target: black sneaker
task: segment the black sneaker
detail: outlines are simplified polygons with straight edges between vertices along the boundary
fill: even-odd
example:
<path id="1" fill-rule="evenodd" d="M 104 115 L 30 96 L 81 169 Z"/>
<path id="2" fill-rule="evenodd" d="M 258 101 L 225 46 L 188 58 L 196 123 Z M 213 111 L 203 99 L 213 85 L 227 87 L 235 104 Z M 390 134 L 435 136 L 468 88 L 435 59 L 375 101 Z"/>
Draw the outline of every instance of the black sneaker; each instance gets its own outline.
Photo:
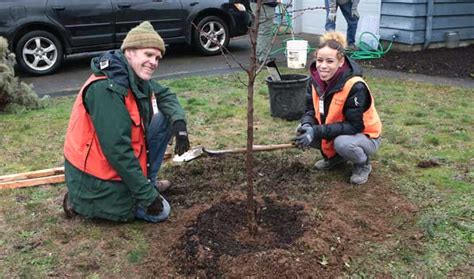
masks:
<path id="1" fill-rule="evenodd" d="M 329 170 L 333 168 L 338 165 L 346 162 L 346 159 L 338 155 L 335 156 L 329 159 L 322 159 L 316 162 L 314 166 L 317 170 Z"/>
<path id="2" fill-rule="evenodd" d="M 358 47 L 353 43 L 352 43 L 348 45 L 347 50 L 351 52 L 357 51 L 358 49 Z"/>

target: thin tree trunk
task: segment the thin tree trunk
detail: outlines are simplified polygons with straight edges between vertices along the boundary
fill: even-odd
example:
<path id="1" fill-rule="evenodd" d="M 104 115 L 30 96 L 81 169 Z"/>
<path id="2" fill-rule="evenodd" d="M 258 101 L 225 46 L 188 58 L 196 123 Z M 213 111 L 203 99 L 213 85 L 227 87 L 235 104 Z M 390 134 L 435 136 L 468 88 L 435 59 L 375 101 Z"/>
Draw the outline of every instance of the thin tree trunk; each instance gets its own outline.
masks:
<path id="1" fill-rule="evenodd" d="M 247 111 L 247 144 L 246 163 L 247 185 L 247 205 L 248 225 L 249 233 L 255 236 L 258 230 L 257 223 L 257 210 L 254 197 L 254 186 L 253 182 L 254 178 L 253 167 L 253 154 L 252 150 L 253 146 L 253 133 L 254 129 L 253 122 L 254 104 L 253 106 L 254 86 L 257 73 L 256 54 L 256 44 L 259 25 L 258 19 L 261 5 L 261 1 L 258 1 L 257 6 L 257 10 L 253 11 L 255 15 L 253 26 L 249 29 L 249 34 L 251 45 L 250 64 L 247 72 L 248 78 L 248 94 L 247 98 L 248 102 Z"/>
<path id="2" fill-rule="evenodd" d="M 248 97 L 247 124 L 247 148 L 246 159 L 247 181 L 247 200 L 248 222 L 249 233 L 254 236 L 257 232 L 257 223 L 256 218 L 257 212 L 254 197 L 254 190 L 253 179 L 254 175 L 253 170 L 253 154 L 252 150 L 253 144 L 253 111 L 254 113 L 253 103 L 254 87 L 253 87 L 255 78 L 252 74 L 249 76 Z"/>

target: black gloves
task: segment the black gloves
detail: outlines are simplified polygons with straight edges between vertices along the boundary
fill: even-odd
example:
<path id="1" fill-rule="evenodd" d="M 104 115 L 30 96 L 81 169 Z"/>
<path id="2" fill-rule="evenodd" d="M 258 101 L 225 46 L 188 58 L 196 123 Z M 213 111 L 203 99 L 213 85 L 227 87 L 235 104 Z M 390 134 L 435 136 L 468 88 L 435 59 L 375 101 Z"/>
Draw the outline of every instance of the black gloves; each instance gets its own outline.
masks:
<path id="1" fill-rule="evenodd" d="M 163 210 L 163 202 L 162 198 L 158 193 L 158 195 L 154 201 L 147 207 L 146 213 L 150 215 L 159 215 Z"/>
<path id="2" fill-rule="evenodd" d="M 176 137 L 175 151 L 174 149 L 175 154 L 181 155 L 188 150 L 190 146 L 188 136 L 187 130 L 185 121 L 180 120 L 178 120 L 173 123 L 172 130 L 172 136 Z"/>

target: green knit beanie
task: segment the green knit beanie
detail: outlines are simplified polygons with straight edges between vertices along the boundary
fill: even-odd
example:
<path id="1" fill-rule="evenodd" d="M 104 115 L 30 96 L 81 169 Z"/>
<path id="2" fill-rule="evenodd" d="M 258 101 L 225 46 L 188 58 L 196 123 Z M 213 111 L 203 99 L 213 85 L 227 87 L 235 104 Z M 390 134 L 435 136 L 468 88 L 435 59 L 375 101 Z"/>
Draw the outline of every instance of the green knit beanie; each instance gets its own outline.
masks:
<path id="1" fill-rule="evenodd" d="M 124 40 L 121 46 L 122 51 L 129 48 L 156 48 L 161 50 L 163 56 L 165 52 L 165 47 L 164 42 L 160 35 L 156 32 L 152 26 L 149 21 L 145 21 L 140 24 L 129 31 Z"/>

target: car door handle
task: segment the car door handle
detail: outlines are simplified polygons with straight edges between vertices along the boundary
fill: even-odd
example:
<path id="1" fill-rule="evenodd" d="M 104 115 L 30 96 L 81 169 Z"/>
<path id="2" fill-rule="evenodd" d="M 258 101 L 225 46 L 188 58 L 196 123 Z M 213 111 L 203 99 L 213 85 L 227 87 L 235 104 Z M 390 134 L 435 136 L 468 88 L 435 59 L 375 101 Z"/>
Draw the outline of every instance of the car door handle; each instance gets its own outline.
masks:
<path id="1" fill-rule="evenodd" d="M 118 6 L 120 8 L 130 8 L 131 4 L 129 3 L 119 3 Z"/>
<path id="2" fill-rule="evenodd" d="M 194 6 L 200 3 L 198 2 L 192 2 L 191 1 L 190 6 Z"/>
<path id="3" fill-rule="evenodd" d="M 65 6 L 53 6 L 52 9 L 57 11 L 61 11 L 65 10 Z"/>

